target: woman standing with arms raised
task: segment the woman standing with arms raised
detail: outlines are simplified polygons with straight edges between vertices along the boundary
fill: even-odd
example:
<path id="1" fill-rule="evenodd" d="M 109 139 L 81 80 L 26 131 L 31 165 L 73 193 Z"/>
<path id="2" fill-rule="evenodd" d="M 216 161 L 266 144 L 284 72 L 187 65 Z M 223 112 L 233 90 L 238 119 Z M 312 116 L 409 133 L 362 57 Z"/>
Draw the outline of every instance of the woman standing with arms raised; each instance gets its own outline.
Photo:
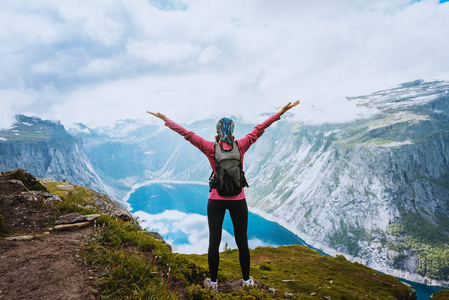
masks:
<path id="1" fill-rule="evenodd" d="M 250 256 L 247 237 L 248 211 L 244 190 L 245 182 L 243 172 L 237 176 L 242 175 L 242 183 L 237 190 L 230 193 L 223 192 L 221 188 L 216 184 L 211 186 L 207 208 L 207 214 L 209 229 L 209 240 L 208 259 L 210 275 L 210 280 L 207 280 L 206 286 L 217 292 L 217 276 L 219 261 L 219 249 L 222 233 L 222 227 L 225 211 L 229 210 L 234 229 L 234 235 L 239 251 L 239 258 L 243 280 L 243 285 L 248 286 L 253 286 L 254 282 L 250 277 Z M 241 139 L 235 140 L 233 135 L 234 123 L 230 118 L 223 118 L 217 122 L 217 135 L 214 142 L 206 140 L 169 119 L 164 114 L 146 111 L 150 114 L 165 121 L 165 125 L 178 133 L 205 154 L 209 161 L 216 181 L 221 177 L 217 174 L 217 170 L 222 168 L 216 164 L 221 162 L 216 157 L 225 157 L 229 156 L 239 160 L 240 168 L 243 164 L 244 154 L 248 149 L 264 132 L 271 124 L 280 119 L 283 114 L 295 106 L 299 104 L 299 100 L 293 103 L 289 102 L 280 111 L 269 118 L 261 124 L 257 125 L 251 132 Z"/>

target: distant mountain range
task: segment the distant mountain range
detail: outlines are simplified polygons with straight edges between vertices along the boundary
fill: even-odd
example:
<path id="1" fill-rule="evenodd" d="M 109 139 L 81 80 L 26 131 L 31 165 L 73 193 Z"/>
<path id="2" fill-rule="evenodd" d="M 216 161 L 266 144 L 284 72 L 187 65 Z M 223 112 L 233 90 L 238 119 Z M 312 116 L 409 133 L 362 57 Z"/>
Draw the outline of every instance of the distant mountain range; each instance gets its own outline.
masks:
<path id="1" fill-rule="evenodd" d="M 347 123 L 312 125 L 281 120 L 267 130 L 262 139 L 252 146 L 245 157 L 245 168 L 250 187 L 246 193 L 250 206 L 272 216 L 296 232 L 309 243 L 330 253 L 343 253 L 376 269 L 415 281 L 437 285 L 449 285 L 449 82 L 418 80 L 364 96 L 347 99 L 377 111 L 373 116 Z M 23 167 L 39 176 L 63 178 L 110 193 L 113 197 L 121 199 L 133 184 L 151 179 L 207 180 L 211 170 L 204 155 L 178 135 L 160 124 L 133 120 L 122 121 L 109 128 L 90 128 L 82 124 L 70 129 L 70 136 L 60 124 L 18 115 L 18 122 L 12 129 L 0 132 L 0 170 Z M 206 138 L 213 139 L 216 120 L 205 120 L 185 127 Z M 236 136 L 244 136 L 255 125 L 238 123 Z"/>

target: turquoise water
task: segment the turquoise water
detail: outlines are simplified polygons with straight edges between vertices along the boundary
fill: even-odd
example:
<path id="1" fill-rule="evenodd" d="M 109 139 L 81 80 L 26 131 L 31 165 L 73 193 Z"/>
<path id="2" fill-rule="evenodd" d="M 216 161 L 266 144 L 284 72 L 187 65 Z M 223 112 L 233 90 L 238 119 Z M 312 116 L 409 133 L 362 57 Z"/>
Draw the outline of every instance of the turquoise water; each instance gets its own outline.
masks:
<path id="1" fill-rule="evenodd" d="M 405 280 L 406 279 L 399 278 L 401 281 L 407 283 L 412 286 L 413 289 L 415 289 L 417 296 L 417 300 L 425 300 L 429 299 L 432 294 L 439 290 L 445 290 L 442 288 L 434 287 Z"/>
<path id="2" fill-rule="evenodd" d="M 206 185 L 192 184 L 168 184 L 158 183 L 144 186 L 137 189 L 130 196 L 127 202 L 131 205 L 131 212 L 145 222 L 141 224 L 148 229 L 159 232 L 173 247 L 176 252 L 183 253 L 206 253 L 208 244 L 208 234 L 206 210 L 209 189 Z M 249 246 L 253 248 L 260 246 L 273 246 L 297 244 L 307 245 L 302 239 L 278 224 L 267 220 L 250 212 L 248 218 L 248 232 Z M 226 242 L 230 248 L 237 248 L 233 239 L 233 227 L 228 211 L 223 224 L 222 250 Z M 429 299 L 432 294 L 441 289 L 400 279 L 412 286 L 416 291 L 418 300 Z"/>
<path id="3" fill-rule="evenodd" d="M 143 225 L 149 230 L 154 230 L 160 232 L 166 240 L 170 242 L 179 253 L 207 253 L 208 232 L 206 214 L 209 188 L 205 185 L 185 184 L 151 184 L 139 188 L 131 195 L 127 202 L 131 205 L 133 213 L 141 219 L 146 220 Z M 258 215 L 249 212 L 248 219 L 248 238 L 250 247 L 254 248 L 258 246 L 273 246 L 297 244 L 306 245 L 304 241 L 290 231 L 276 223 L 267 220 Z M 229 212 L 226 213 L 223 225 L 223 246 L 227 241 L 228 247 L 237 248 L 233 239 L 233 227 Z"/>

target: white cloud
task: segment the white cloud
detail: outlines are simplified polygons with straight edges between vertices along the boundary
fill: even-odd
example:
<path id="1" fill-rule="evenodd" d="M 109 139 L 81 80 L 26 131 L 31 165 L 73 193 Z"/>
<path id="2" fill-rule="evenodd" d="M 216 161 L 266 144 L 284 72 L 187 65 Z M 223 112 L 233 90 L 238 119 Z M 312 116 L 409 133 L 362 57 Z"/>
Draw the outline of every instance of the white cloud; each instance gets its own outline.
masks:
<path id="1" fill-rule="evenodd" d="M 32 114 L 32 110 L 28 110 L 30 105 L 35 102 L 36 96 L 32 91 L 28 91 L 23 89 L 0 89 L 0 102 L 1 106 L 0 113 L 0 129 L 5 129 L 10 127 L 15 120 L 14 116 L 17 112 L 21 112 L 25 113 Z"/>
<path id="2" fill-rule="evenodd" d="M 167 210 L 162 213 L 156 214 L 150 214 L 142 211 L 138 211 L 133 214 L 143 221 L 141 225 L 149 231 L 155 231 L 161 234 L 167 242 L 171 244 L 175 252 L 189 254 L 202 254 L 208 252 L 209 235 L 207 217 L 199 214 L 188 214 L 183 212 L 171 210 Z M 221 252 L 224 248 L 226 242 L 229 248 L 236 249 L 237 247 L 234 237 L 224 229 L 222 232 L 222 240 L 219 248 Z M 267 246 L 267 243 L 257 238 L 251 238 L 248 242 L 249 247 L 253 249 L 260 246 Z M 177 241 L 172 237 L 178 237 Z M 187 237 L 183 239 L 178 236 Z M 179 240 L 187 240 L 182 242 Z M 277 246 L 272 244 L 270 246 Z"/>
<path id="3" fill-rule="evenodd" d="M 154 215 L 146 213 L 142 211 L 135 212 L 134 215 L 140 217 L 138 218 L 145 221 L 142 224 L 143 227 L 151 231 L 157 231 L 173 246 L 175 251 L 179 253 L 190 253 L 200 254 L 207 253 L 208 247 L 209 236 L 207 220 L 206 216 L 195 214 L 189 214 L 177 211 L 166 210 L 162 213 Z M 232 248 L 236 248 L 234 237 L 223 229 L 221 248 L 226 242 Z M 187 242 L 173 241 L 173 236 L 187 236 Z"/>
<path id="4" fill-rule="evenodd" d="M 200 48 L 190 43 L 183 43 L 177 44 L 164 41 L 156 43 L 149 42 L 145 41 L 130 41 L 127 46 L 128 53 L 144 59 L 146 62 L 159 64 L 178 63 L 191 57 L 198 55 Z"/>
<path id="5" fill-rule="evenodd" d="M 301 99 L 303 104 L 290 113 L 295 119 L 310 122 L 346 121 L 365 113 L 346 101 L 345 97 L 365 94 L 406 81 L 418 79 L 449 79 L 449 3 L 440 4 L 435 0 L 412 2 L 404 0 L 386 1 L 296 1 L 290 0 L 274 1 L 159 1 L 153 6 L 146 0 L 116 1 L 64 1 L 46 0 L 5 2 L 0 13 L 0 65 L 0 88 L 20 94 L 25 90 L 31 91 L 33 102 L 25 92 L 22 105 L 12 104 L 11 99 L 2 98 L 4 120 L 10 120 L 12 114 L 26 111 L 45 117 L 59 118 L 64 122 L 110 123 L 117 118 L 142 118 L 146 109 L 161 110 L 176 120 L 183 122 L 224 114 L 240 115 L 254 121 L 260 120 L 259 113 L 274 111 L 290 100 Z"/>
<path id="6" fill-rule="evenodd" d="M 218 47 L 211 45 L 206 48 L 199 54 L 198 59 L 198 63 L 202 65 L 210 63 L 217 59 L 218 57 L 221 53 L 221 51 Z"/>

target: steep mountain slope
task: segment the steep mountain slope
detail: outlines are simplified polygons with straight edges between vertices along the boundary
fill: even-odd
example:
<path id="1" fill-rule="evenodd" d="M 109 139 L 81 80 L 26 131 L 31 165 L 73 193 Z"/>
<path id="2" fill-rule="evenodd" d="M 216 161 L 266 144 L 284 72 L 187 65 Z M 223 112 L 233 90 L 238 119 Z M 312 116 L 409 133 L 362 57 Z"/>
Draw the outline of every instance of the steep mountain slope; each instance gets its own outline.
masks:
<path id="1" fill-rule="evenodd" d="M 349 99 L 360 104 L 380 110 L 374 117 L 347 124 L 327 124 L 316 126 L 298 124 L 280 123 L 279 129 L 266 132 L 264 143 L 255 145 L 247 171 L 253 184 L 248 191 L 248 198 L 251 205 L 283 220 L 298 231 L 307 242 L 333 250 L 349 254 L 375 268 L 401 276 L 420 281 L 427 280 L 411 274 L 418 274 L 442 280 L 449 280 L 449 217 L 449 84 L 445 82 L 430 82 L 416 81 L 366 96 Z M 427 278 L 428 283 L 437 283 Z"/>
<path id="2" fill-rule="evenodd" d="M 20 168 L 25 169 L 39 177 L 44 178 L 52 178 L 56 180 L 67 180 L 79 184 L 85 185 L 101 192 L 108 191 L 94 170 L 87 157 L 83 149 L 83 145 L 81 139 L 72 137 L 59 122 L 45 121 L 35 117 L 29 117 L 22 115 L 17 115 L 15 123 L 12 128 L 0 131 L 0 170 L 4 171 Z"/>

